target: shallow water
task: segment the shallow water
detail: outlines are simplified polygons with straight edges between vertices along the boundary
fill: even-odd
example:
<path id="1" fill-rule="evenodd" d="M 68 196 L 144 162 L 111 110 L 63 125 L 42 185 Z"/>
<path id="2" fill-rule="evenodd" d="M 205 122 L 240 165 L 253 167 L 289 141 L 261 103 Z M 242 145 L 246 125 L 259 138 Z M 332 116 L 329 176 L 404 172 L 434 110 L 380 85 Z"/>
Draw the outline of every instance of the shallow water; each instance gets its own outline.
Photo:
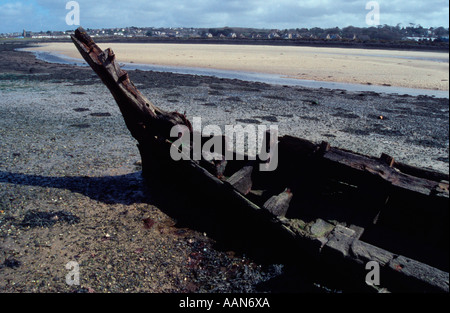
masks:
<path id="1" fill-rule="evenodd" d="M 311 88 L 343 89 L 341 90 L 361 92 L 368 91 L 380 93 L 417 96 L 421 95 L 442 98 L 449 98 L 449 91 L 408 88 L 402 87 L 343 83 L 322 81 L 306 80 L 296 79 L 274 74 L 268 74 L 238 71 L 186 67 L 128 63 L 121 63 L 124 70 L 135 70 L 169 72 L 183 74 L 210 76 L 229 79 L 236 79 L 254 82 L 258 82 L 279 85 L 297 86 Z M 67 64 L 79 66 L 88 66 L 86 62 L 80 59 L 69 57 L 58 53 L 41 51 L 32 51 L 37 58 L 46 62 L 52 63 Z"/>

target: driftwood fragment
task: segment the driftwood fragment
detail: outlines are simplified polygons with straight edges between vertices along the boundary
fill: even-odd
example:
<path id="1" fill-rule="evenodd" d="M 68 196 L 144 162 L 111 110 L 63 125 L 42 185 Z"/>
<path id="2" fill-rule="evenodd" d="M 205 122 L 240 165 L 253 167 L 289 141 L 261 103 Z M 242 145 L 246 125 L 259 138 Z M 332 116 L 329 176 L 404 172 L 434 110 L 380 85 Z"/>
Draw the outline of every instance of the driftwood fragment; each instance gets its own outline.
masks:
<path id="1" fill-rule="evenodd" d="M 227 182 L 233 186 L 234 188 L 240 192 L 245 195 L 249 193 L 252 187 L 252 180 L 251 176 L 253 171 L 253 166 L 249 165 L 245 166 L 240 170 L 227 179 Z"/>
<path id="2" fill-rule="evenodd" d="M 278 195 L 270 197 L 264 204 L 263 207 L 274 215 L 284 217 L 286 214 L 288 210 L 289 206 L 289 204 L 293 196 L 293 195 L 289 188 L 286 188 L 283 192 Z"/>

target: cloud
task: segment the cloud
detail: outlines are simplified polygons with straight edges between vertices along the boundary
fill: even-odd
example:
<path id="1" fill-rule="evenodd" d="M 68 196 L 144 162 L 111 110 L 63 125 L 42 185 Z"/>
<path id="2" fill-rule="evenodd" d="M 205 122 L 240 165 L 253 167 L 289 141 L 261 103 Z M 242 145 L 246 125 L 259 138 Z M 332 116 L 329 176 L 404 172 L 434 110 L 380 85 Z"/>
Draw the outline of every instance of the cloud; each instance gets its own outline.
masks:
<path id="1" fill-rule="evenodd" d="M 7 2 L 0 5 L 0 19 L 2 28 L 8 25 L 12 25 L 28 23 L 29 16 L 33 17 L 33 8 L 31 5 L 20 2 Z"/>
<path id="2" fill-rule="evenodd" d="M 400 23 L 407 27 L 410 23 L 419 24 L 425 27 L 440 26 L 449 27 L 449 5 L 448 1 L 438 0 L 431 0 L 425 1 L 413 0 L 409 1 L 401 0 L 380 0 L 380 24 L 396 25 Z"/>
<path id="3" fill-rule="evenodd" d="M 369 11 L 365 9 L 366 0 L 249 0 L 165 0 L 101 1 L 79 0 L 81 25 L 87 28 L 105 28 L 130 26 L 147 27 L 220 27 L 218 26 L 269 28 L 326 27 L 365 26 L 365 17 Z M 66 1 L 56 0 L 41 0 L 19 1 L 1 0 L 0 5 L 0 32 L 8 32 L 19 31 L 24 28 L 35 31 L 44 30 L 64 30 L 74 28 L 65 24 L 65 17 L 68 12 L 65 8 Z M 380 7 L 380 23 L 391 25 L 415 23 L 425 27 L 436 26 L 448 26 L 448 0 L 378 0 Z"/>

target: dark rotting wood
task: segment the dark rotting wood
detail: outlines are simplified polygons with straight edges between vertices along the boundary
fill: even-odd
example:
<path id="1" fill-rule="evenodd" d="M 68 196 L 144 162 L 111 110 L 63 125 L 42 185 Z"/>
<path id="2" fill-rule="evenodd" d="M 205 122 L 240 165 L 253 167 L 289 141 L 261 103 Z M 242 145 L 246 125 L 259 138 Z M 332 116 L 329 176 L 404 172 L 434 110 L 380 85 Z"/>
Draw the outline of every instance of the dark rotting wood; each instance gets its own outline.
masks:
<path id="1" fill-rule="evenodd" d="M 249 193 L 252 187 L 252 179 L 253 165 L 247 165 L 227 179 L 226 182 L 233 186 L 234 188 L 243 194 L 246 195 Z"/>
<path id="2" fill-rule="evenodd" d="M 444 198 L 448 197 L 449 191 L 449 182 L 447 181 L 441 181 L 432 192 L 432 194 L 438 197 L 442 197 Z"/>
<path id="3" fill-rule="evenodd" d="M 170 138 L 170 131 L 174 125 L 182 125 L 186 126 L 188 130 L 192 132 L 192 128 L 191 124 L 183 114 L 176 112 L 167 112 L 162 110 L 141 94 L 130 80 L 127 73 L 120 68 L 115 59 L 114 53 L 111 49 L 101 50 L 83 28 L 79 27 L 71 37 L 72 40 L 82 56 L 100 78 L 110 91 L 117 103 L 124 118 L 127 127 L 133 136 L 139 143 L 140 147 L 147 146 L 154 136 L 161 137 L 164 139 Z"/>
<path id="4" fill-rule="evenodd" d="M 394 158 L 384 153 L 382 153 L 380 157 L 380 161 L 385 164 L 389 166 L 389 167 L 393 167 L 393 166 L 395 162 Z"/>
<path id="5" fill-rule="evenodd" d="M 331 145 L 327 142 L 326 141 L 322 141 L 322 142 L 319 147 L 318 153 L 320 154 L 318 155 L 322 155 L 331 149 Z"/>
<path id="6" fill-rule="evenodd" d="M 310 156 L 314 154 L 318 149 L 317 145 L 307 140 L 287 135 L 286 135 L 279 138 L 279 143 L 278 145 L 280 150 L 287 151 L 293 156 Z"/>
<path id="7" fill-rule="evenodd" d="M 206 153 L 210 155 L 207 159 L 203 158 L 201 159 L 199 164 L 210 172 L 210 173 L 218 178 L 223 178 L 224 173 L 226 169 L 226 167 L 228 163 L 224 156 L 222 155 L 218 155 Z"/>
<path id="8" fill-rule="evenodd" d="M 201 139 L 201 146 L 199 150 L 201 150 L 200 165 L 208 170 L 210 173 L 218 178 L 223 178 L 228 162 L 225 157 L 227 149 L 227 140 L 225 136 L 206 136 L 198 135 Z M 209 142 L 220 142 L 220 151 L 218 152 L 211 151 L 205 148 L 205 144 Z M 207 147 L 210 148 L 210 146 Z"/>
<path id="9" fill-rule="evenodd" d="M 278 195 L 274 196 L 273 196 L 266 201 L 263 206 L 264 208 L 276 216 L 284 217 L 286 214 L 288 210 L 290 202 L 293 196 L 293 195 L 289 188 L 286 188 L 283 192 Z"/>
<path id="10" fill-rule="evenodd" d="M 438 181 L 445 180 L 449 181 L 449 175 L 447 174 L 424 168 L 421 168 L 406 164 L 398 162 L 395 161 L 393 167 L 397 169 L 401 172 L 410 175 L 431 180 Z"/>
<path id="11" fill-rule="evenodd" d="M 324 154 L 323 158 L 336 164 L 339 164 L 368 175 L 368 177 L 375 176 L 382 179 L 396 187 L 425 195 L 431 195 L 433 190 L 438 186 L 438 182 L 405 174 L 376 159 L 342 150 L 340 149 L 332 148 Z"/>

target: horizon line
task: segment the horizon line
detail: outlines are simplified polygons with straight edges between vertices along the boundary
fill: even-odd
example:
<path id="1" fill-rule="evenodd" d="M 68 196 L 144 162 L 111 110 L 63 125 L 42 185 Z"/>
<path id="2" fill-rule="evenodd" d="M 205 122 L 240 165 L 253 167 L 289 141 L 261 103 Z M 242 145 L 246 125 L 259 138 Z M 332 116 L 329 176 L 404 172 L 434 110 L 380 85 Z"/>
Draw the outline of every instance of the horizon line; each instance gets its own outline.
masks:
<path id="1" fill-rule="evenodd" d="M 54 30 L 50 29 L 37 31 L 33 30 L 28 31 L 35 32 L 46 32 L 50 31 L 55 32 L 62 32 L 73 31 L 81 26 L 87 30 L 106 29 L 141 28 L 161 28 L 168 29 L 166 28 L 181 29 L 223 29 L 227 28 L 232 29 L 244 29 L 267 30 L 289 30 L 306 29 L 310 30 L 315 28 L 326 29 L 336 29 L 334 28 L 343 29 L 349 27 L 359 28 L 364 29 L 385 27 L 386 26 L 395 28 L 399 25 L 404 25 L 399 27 L 402 28 L 409 27 L 401 23 L 397 23 L 396 25 L 382 24 L 374 26 L 357 26 L 351 25 L 345 26 L 323 27 L 318 26 L 308 27 L 275 28 L 273 27 L 256 27 L 234 26 L 208 26 L 204 27 L 182 26 L 133 26 L 135 25 L 127 26 L 101 27 L 85 27 L 81 25 L 74 25 L 77 27 L 73 29 L 60 30 L 62 29 Z M 413 24 L 415 28 L 421 27 L 425 29 L 434 29 L 442 27 L 443 28 L 449 30 L 449 26 L 433 26 L 425 27 L 419 24 Z M 10 32 L 1 32 L 1 34 L 6 34 L 19 33 L 24 31 L 22 30 L 27 30 L 25 27 L 21 30 Z"/>

